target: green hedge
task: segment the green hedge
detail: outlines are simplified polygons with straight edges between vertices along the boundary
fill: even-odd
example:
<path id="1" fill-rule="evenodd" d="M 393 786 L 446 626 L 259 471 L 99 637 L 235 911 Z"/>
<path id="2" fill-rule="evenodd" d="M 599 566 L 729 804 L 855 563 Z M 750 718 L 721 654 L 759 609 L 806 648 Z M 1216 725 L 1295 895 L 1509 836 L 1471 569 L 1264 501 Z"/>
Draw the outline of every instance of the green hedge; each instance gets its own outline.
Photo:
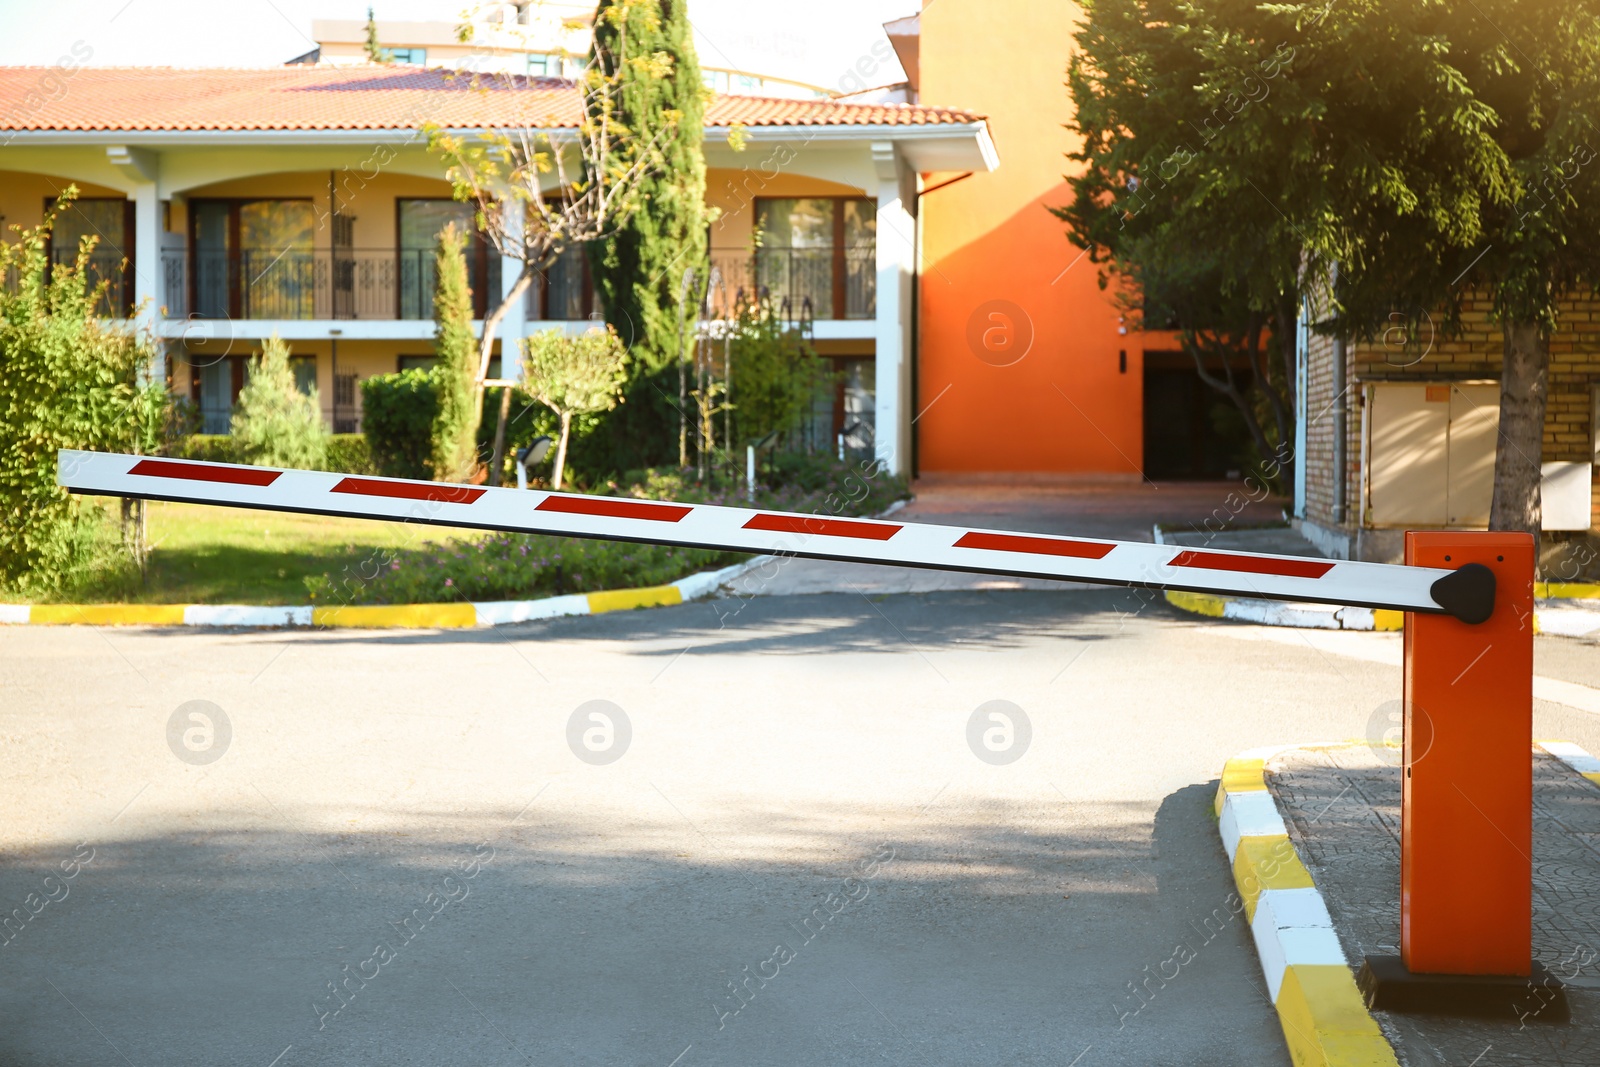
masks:
<path id="1" fill-rule="evenodd" d="M 427 480 L 432 478 L 432 428 L 440 407 L 434 374 L 428 369 L 413 369 L 397 373 L 374 376 L 362 381 L 363 409 L 362 427 L 370 450 L 371 461 L 377 473 L 385 476 Z"/>
<path id="2" fill-rule="evenodd" d="M 364 434 L 338 434 L 329 436 L 325 459 L 321 469 L 346 474 L 377 474 Z M 224 463 L 243 463 L 237 441 L 228 435 L 193 434 L 180 439 L 171 451 L 176 458 Z"/>

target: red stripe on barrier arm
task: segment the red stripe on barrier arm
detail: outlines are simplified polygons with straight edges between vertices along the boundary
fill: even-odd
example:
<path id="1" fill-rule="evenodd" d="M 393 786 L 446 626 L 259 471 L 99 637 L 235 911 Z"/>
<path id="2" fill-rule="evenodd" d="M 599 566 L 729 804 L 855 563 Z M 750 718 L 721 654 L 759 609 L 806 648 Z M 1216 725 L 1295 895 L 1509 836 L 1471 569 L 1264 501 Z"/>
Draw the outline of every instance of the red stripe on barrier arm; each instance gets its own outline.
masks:
<path id="1" fill-rule="evenodd" d="M 1115 546 L 1110 544 L 1043 537 L 1035 537 L 993 533 L 968 532 L 955 542 L 955 547 L 1017 552 L 1021 553 L 1091 559 L 1100 559 L 1107 555 Z"/>
<path id="2" fill-rule="evenodd" d="M 1207 552 L 1183 551 L 1174 556 L 1169 565 L 1175 567 L 1185 567 L 1301 578 L 1320 578 L 1333 568 L 1334 563 L 1310 560 L 1288 560 L 1235 555 Z"/>
<path id="3" fill-rule="evenodd" d="M 358 495 L 468 504 L 475 502 L 486 490 L 466 486 L 444 483 L 418 483 L 354 477 L 346 477 L 334 486 L 330 492 Z"/>
<path id="4" fill-rule="evenodd" d="M 693 510 L 691 506 L 652 503 L 608 497 L 548 496 L 534 510 L 603 517 L 671 522 L 678 522 Z"/>
<path id="5" fill-rule="evenodd" d="M 205 481 L 262 487 L 270 485 L 280 476 L 281 472 L 268 470 L 154 459 L 145 459 L 136 464 L 130 469 L 128 474 L 198 481 Z"/>
<path id="6" fill-rule="evenodd" d="M 881 541 L 888 540 L 903 527 L 897 525 L 825 518 L 810 516 L 769 514 L 763 513 L 754 516 L 743 525 L 745 529 L 827 536 L 846 537 Z"/>

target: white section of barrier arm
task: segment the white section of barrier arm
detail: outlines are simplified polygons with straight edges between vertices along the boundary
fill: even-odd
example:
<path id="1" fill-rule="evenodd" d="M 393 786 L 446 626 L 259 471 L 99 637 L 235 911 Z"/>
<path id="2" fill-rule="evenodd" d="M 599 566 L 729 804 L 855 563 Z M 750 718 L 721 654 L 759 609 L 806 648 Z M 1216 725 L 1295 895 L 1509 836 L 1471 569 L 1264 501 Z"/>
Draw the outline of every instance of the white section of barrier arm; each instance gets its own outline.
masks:
<path id="1" fill-rule="evenodd" d="M 1449 570 L 1221 551 L 878 520 L 848 519 L 727 507 L 472 486 L 77 451 L 61 451 L 57 482 L 74 492 L 422 523 L 435 525 L 657 543 L 1029 577 L 1441 613 L 1429 590 Z"/>

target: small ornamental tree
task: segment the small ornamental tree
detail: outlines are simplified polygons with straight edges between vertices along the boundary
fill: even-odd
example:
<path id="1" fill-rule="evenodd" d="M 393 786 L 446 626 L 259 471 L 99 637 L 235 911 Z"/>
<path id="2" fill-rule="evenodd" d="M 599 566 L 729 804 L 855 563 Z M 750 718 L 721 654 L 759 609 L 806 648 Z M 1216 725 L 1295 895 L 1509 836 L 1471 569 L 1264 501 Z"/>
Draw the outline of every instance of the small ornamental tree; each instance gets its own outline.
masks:
<path id="1" fill-rule="evenodd" d="M 264 342 L 261 354 L 251 363 L 248 381 L 241 390 L 230 428 L 240 457 L 244 462 L 267 466 L 307 469 L 318 469 L 325 459 L 328 435 L 321 416 L 317 392 L 301 393 L 289 363 L 289 347 L 274 334 Z"/>
<path id="2" fill-rule="evenodd" d="M 522 299 L 538 273 L 552 265 L 564 249 L 609 235 L 636 207 L 641 178 L 661 167 L 663 131 L 634 131 L 620 117 L 620 98 L 625 80 L 670 77 L 673 67 L 671 56 L 661 52 L 631 60 L 625 72 L 590 63 L 572 88 L 575 126 L 553 133 L 559 112 L 531 111 L 523 124 L 488 129 L 479 135 L 463 135 L 426 125 L 430 148 L 444 160 L 456 199 L 476 205 L 475 223 L 496 253 L 523 264 L 503 297 L 485 316 L 478 347 L 477 390 L 481 399 L 499 323 L 509 308 Z M 621 41 L 660 18 L 656 0 L 618 0 L 601 14 L 616 26 Z M 510 390 L 504 390 L 489 473 L 490 484 L 498 484 L 504 457 L 505 427 L 509 417 Z M 512 75 L 472 75 L 478 91 L 526 94 L 526 80 Z"/>
<path id="3" fill-rule="evenodd" d="M 436 285 L 434 303 L 436 365 L 433 370 L 438 392 L 438 408 L 432 431 L 433 473 L 437 481 L 469 481 L 478 464 L 476 432 L 481 410 L 476 387 L 477 351 L 471 324 L 473 315 L 472 298 L 464 255 L 466 235 L 457 231 L 452 222 L 441 233 L 436 255 Z"/>
<path id="4" fill-rule="evenodd" d="M 627 376 L 628 351 L 610 326 L 604 330 L 592 329 L 577 337 L 567 337 L 556 330 L 544 330 L 523 339 L 524 390 L 559 417 L 560 431 L 552 478 L 552 488 L 561 489 L 573 417 L 611 411 L 616 405 Z"/>

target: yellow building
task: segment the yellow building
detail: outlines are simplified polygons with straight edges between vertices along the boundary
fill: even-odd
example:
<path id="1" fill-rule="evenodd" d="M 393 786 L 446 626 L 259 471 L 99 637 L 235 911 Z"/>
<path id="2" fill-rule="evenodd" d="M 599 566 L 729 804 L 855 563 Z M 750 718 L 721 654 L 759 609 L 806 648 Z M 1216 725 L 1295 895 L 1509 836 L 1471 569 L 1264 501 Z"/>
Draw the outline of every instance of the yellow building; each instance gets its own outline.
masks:
<path id="1" fill-rule="evenodd" d="M 468 206 L 453 201 L 440 161 L 426 150 L 420 127 L 429 122 L 460 133 L 524 125 L 561 133 L 579 114 L 571 84 L 519 75 L 475 80 L 413 65 L 300 64 L 268 69 L 0 68 L 0 99 L 16 102 L 0 116 L 0 215 L 5 225 L 31 226 L 70 183 L 81 198 L 58 226 L 52 257 L 71 258 L 81 235 L 97 237 L 96 270 L 111 283 L 109 316 L 134 316 L 161 341 L 171 388 L 198 404 L 206 430 L 224 432 L 251 353 L 274 332 L 288 342 L 306 388 L 317 387 L 329 423 L 340 432 L 359 428 L 361 379 L 428 361 L 432 354 L 432 249 L 443 222 L 471 218 Z M 845 371 L 828 430 L 849 431 L 898 471 L 909 465 L 911 288 L 916 266 L 914 194 L 924 172 L 990 170 L 998 163 L 982 117 L 948 108 L 717 95 L 707 114 L 708 201 L 721 211 L 710 238 L 723 302 L 759 287 L 811 316 L 817 348 Z M 581 256 L 568 256 L 504 317 L 499 350 L 515 353 L 517 339 L 534 329 L 583 330 L 598 315 Z M 468 251 L 478 315 L 499 301 L 521 266 L 480 241 Z M 735 123 L 747 131 L 742 153 L 727 143 Z"/>

